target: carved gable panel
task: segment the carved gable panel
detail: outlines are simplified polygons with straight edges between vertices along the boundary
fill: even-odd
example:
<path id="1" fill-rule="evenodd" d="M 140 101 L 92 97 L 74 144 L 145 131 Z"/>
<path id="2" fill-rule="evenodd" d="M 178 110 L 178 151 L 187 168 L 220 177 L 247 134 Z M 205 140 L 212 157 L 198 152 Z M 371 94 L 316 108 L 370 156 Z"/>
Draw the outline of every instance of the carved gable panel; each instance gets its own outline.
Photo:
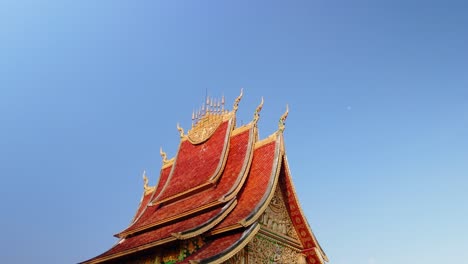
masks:
<path id="1" fill-rule="evenodd" d="M 286 208 L 286 207 L 281 189 L 277 187 L 274 195 L 269 205 L 262 216 L 260 217 L 259 221 L 263 228 L 265 228 L 277 234 L 282 236 L 286 236 L 295 240 L 299 242 L 299 238 L 293 225 L 290 217 Z"/>
<path id="2" fill-rule="evenodd" d="M 307 264 L 303 254 L 297 249 L 292 248 L 279 243 L 265 236 L 260 235 L 256 235 L 253 239 L 248 245 L 248 264 L 269 264 L 273 263 L 278 264 Z"/>

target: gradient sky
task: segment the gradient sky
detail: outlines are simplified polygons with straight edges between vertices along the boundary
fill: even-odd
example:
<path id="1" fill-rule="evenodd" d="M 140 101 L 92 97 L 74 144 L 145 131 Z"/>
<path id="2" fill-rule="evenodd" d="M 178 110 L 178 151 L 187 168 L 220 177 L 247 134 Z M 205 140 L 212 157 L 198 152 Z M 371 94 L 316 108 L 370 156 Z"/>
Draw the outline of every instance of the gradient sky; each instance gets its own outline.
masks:
<path id="1" fill-rule="evenodd" d="M 261 139 L 273 133 L 287 103 L 290 107 L 285 134 L 286 149 L 298 195 L 311 226 L 332 264 L 449 263 L 466 263 L 468 254 L 468 6 L 462 1 L 201 1 L 0 1 L 0 199 L 2 235 L 0 239 L 0 263 L 74 263 L 88 259 L 108 249 L 117 241 L 112 235 L 124 229 L 132 218 L 142 194 L 142 171 L 146 169 L 152 185 L 156 182 L 161 164 L 160 145 L 171 157 L 175 155 L 179 140 L 176 123 L 186 128 L 190 127 L 192 110 L 200 106 L 206 94 L 215 97 L 225 96 L 229 107 L 243 86 L 244 94 L 238 114 L 238 123 L 249 123 L 262 95 L 265 100 L 259 125 Z"/>

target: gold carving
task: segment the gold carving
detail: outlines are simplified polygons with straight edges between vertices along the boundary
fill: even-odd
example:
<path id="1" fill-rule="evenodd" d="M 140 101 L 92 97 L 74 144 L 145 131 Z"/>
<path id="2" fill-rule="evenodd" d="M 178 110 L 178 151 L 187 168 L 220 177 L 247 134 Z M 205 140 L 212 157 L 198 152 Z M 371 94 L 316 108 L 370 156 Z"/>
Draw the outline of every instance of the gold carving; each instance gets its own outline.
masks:
<path id="1" fill-rule="evenodd" d="M 182 127 L 181 128 L 178 122 L 177 124 L 177 128 L 180 134 L 180 137 L 183 138 L 184 136 L 184 131 Z"/>
<path id="2" fill-rule="evenodd" d="M 160 154 L 162 158 L 163 166 L 168 164 L 174 161 L 174 158 L 168 159 L 167 158 L 167 154 L 162 150 L 162 146 L 160 149 Z"/>
<path id="3" fill-rule="evenodd" d="M 263 106 L 264 102 L 263 96 L 261 99 L 261 103 L 260 104 L 256 109 L 254 115 L 253 123 L 254 121 L 255 125 L 258 121 L 260 116 L 259 114 Z"/>
<path id="4" fill-rule="evenodd" d="M 155 186 L 150 187 L 148 184 L 148 177 L 146 175 L 146 171 L 144 171 L 143 174 L 144 185 L 143 188 L 144 186 L 145 195 L 151 193 L 153 190 L 154 192 Z"/>
<path id="5" fill-rule="evenodd" d="M 243 95 L 243 89 L 241 88 L 240 94 L 235 100 L 233 107 L 233 111 L 236 112 L 238 109 L 239 103 Z"/>
<path id="6" fill-rule="evenodd" d="M 259 221 L 263 226 L 272 231 L 276 233 L 281 235 L 290 237 L 296 240 L 300 240 L 298 236 L 287 211 L 283 196 L 281 191 L 279 187 L 275 189 L 275 193 L 269 205 L 266 209 L 262 216 L 260 217 Z"/>
<path id="7" fill-rule="evenodd" d="M 224 107 L 225 102 L 224 95 L 221 100 L 208 97 L 207 96 L 206 101 L 198 111 L 192 113 L 192 128 L 188 131 L 187 136 L 190 142 L 194 144 L 198 144 L 203 142 L 209 138 L 216 130 L 219 125 L 225 120 L 231 116 L 228 112 Z"/>
<path id="8" fill-rule="evenodd" d="M 248 263 L 255 263 L 268 264 L 272 263 L 281 264 L 301 264 L 301 253 L 297 250 L 282 245 L 261 235 L 256 235 L 253 239 L 248 245 Z"/>
<path id="9" fill-rule="evenodd" d="M 287 104 L 286 106 L 286 110 L 284 114 L 280 117 L 279 124 L 279 131 L 284 131 L 285 127 L 285 121 L 288 115 L 289 109 Z"/>
<path id="10" fill-rule="evenodd" d="M 165 164 L 169 161 L 167 159 L 167 155 L 162 149 L 162 147 L 160 147 L 160 154 L 163 160 L 163 164 Z"/>

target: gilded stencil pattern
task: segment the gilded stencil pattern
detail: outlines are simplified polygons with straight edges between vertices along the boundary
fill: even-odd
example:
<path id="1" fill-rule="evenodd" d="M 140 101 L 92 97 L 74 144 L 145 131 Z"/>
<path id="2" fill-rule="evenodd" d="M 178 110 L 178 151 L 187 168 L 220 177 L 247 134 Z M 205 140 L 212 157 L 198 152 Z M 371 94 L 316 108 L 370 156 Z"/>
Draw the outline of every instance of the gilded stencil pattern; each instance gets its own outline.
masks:
<path id="1" fill-rule="evenodd" d="M 257 235 L 248 245 L 248 256 L 249 264 L 301 264 L 300 259 L 301 261 L 302 256 L 299 252 L 288 247 L 283 246 L 262 236 Z"/>
<path id="2" fill-rule="evenodd" d="M 264 226 L 273 231 L 279 234 L 288 236 L 297 240 L 300 240 L 295 230 L 290 218 L 287 210 L 285 204 L 281 190 L 277 188 L 273 197 L 269 205 L 260 219 L 260 223 Z"/>

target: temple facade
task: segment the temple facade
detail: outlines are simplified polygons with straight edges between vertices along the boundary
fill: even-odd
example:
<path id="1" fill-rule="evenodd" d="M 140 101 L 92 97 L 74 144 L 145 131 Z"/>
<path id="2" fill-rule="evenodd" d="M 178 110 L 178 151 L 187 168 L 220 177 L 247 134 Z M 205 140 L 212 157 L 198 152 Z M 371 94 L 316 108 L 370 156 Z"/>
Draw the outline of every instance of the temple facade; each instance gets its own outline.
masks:
<path id="1" fill-rule="evenodd" d="M 179 149 L 174 158 L 169 159 L 161 149 L 162 163 L 159 180 L 156 186 L 148 186 L 148 180 L 144 174 L 144 186 L 141 201 L 129 226 L 117 234 L 118 242 L 107 251 L 82 263 L 149 263 L 153 264 L 186 263 L 223 263 L 236 264 L 275 263 L 302 264 L 323 263 L 328 260 L 315 237 L 301 209 L 291 176 L 285 151 L 283 133 L 288 110 L 280 117 L 277 131 L 264 139 L 258 139 L 257 124 L 263 102 L 256 108 L 251 122 L 242 126 L 236 126 L 236 114 L 243 91 L 235 101 L 232 110 L 225 109 L 224 98 L 217 100 L 207 98 L 200 110 L 192 115 L 192 127 L 186 132 L 177 125 L 180 135 Z"/>

